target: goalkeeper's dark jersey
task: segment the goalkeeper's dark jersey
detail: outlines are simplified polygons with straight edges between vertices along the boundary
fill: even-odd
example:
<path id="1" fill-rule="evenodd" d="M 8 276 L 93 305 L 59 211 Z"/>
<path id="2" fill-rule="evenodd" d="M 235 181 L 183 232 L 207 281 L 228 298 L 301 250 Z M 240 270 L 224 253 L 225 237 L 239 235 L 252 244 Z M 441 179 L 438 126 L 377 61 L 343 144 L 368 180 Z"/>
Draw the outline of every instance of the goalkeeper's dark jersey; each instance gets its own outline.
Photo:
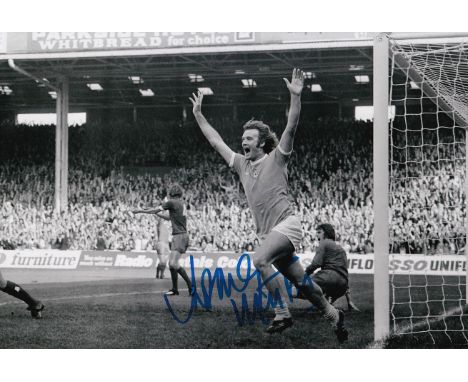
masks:
<path id="1" fill-rule="evenodd" d="M 330 239 L 322 239 L 320 243 L 313 260 L 311 266 L 313 270 L 320 268 L 323 270 L 333 270 L 340 274 L 348 281 L 347 257 L 345 250 L 334 241 Z"/>
<path id="2" fill-rule="evenodd" d="M 164 209 L 169 211 L 169 215 L 172 227 L 172 235 L 179 234 L 187 232 L 187 223 L 185 207 L 182 201 L 175 199 L 171 199 L 161 205 Z"/>

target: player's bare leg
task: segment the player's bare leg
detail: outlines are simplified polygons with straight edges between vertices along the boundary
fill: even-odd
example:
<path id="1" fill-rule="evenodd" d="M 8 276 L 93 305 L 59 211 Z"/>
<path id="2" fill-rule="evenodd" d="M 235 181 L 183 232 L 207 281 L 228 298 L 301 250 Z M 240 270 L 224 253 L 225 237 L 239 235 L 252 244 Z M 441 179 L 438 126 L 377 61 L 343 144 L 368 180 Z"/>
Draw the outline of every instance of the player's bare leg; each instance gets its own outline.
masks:
<path id="1" fill-rule="evenodd" d="M 40 301 L 35 299 L 25 290 L 17 284 L 11 281 L 5 279 L 0 272 L 0 290 L 14 297 L 23 301 L 28 305 L 28 309 L 31 313 L 31 317 L 38 319 L 42 318 L 42 311 L 44 308 L 44 304 Z"/>
<path id="2" fill-rule="evenodd" d="M 158 251 L 157 259 L 158 257 L 158 264 L 156 268 L 156 278 L 159 279 L 163 279 L 164 277 L 164 272 L 166 267 L 167 259 L 165 259 L 165 256 L 161 255 Z"/>
<path id="3" fill-rule="evenodd" d="M 163 279 L 165 278 L 164 274 L 168 261 L 170 254 L 170 250 L 168 244 L 161 242 L 157 244 L 156 250 L 157 248 L 157 253 L 158 263 L 156 271 L 156 278 Z"/>
<path id="4" fill-rule="evenodd" d="M 161 262 L 160 265 L 161 265 L 161 269 L 160 278 L 163 279 L 165 278 L 165 269 L 166 269 L 169 257 L 170 251 L 168 246 L 166 246 L 163 250 L 160 257 Z"/>
<path id="5" fill-rule="evenodd" d="M 287 278 L 288 278 L 303 296 L 315 306 L 330 323 L 334 328 L 335 332 L 340 343 L 346 341 L 348 337 L 348 333 L 344 325 L 344 313 L 340 310 L 336 309 L 327 299 L 324 295 L 322 290 L 318 284 L 313 282 L 311 278 L 305 273 L 304 269 L 298 260 L 293 258 L 293 256 L 281 256 L 275 263 L 275 267 Z"/>
<path id="6" fill-rule="evenodd" d="M 165 277 L 164 273 L 165 273 L 166 266 L 166 262 L 165 262 L 162 260 L 160 260 L 158 264 L 159 277 L 160 279 L 164 279 Z"/>
<path id="7" fill-rule="evenodd" d="M 283 294 L 280 279 L 278 276 L 271 278 L 275 272 L 272 265 L 278 258 L 294 251 L 294 248 L 288 238 L 279 232 L 272 231 L 264 240 L 259 248 L 256 250 L 253 261 L 254 265 L 261 275 L 263 281 L 269 293 L 279 303 L 275 308 L 275 317 L 272 323 L 266 330 L 269 333 L 281 332 L 292 325 L 292 318 L 288 308 L 287 301 Z M 265 283 L 265 279 L 270 281 Z"/>
<path id="8" fill-rule="evenodd" d="M 158 264 L 156 268 L 156 279 L 159 279 L 160 278 L 161 270 L 161 262 L 159 258 L 159 255 L 158 257 Z"/>

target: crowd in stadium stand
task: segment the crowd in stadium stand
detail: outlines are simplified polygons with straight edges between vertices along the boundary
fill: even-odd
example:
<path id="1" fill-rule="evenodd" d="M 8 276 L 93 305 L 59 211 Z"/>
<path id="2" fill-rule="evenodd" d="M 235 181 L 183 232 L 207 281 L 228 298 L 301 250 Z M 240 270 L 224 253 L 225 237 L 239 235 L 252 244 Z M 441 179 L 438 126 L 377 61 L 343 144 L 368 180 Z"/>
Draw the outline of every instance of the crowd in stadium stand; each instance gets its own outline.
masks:
<path id="1" fill-rule="evenodd" d="M 191 248 L 207 251 L 229 251 L 254 250 L 257 244 L 253 222 L 237 177 L 205 140 L 193 122 L 116 124 L 99 123 L 70 128 L 69 179 L 69 207 L 61 213 L 54 212 L 54 126 L 0 126 L 0 249 L 44 248 L 70 249 L 153 250 L 158 240 L 154 215 L 131 215 L 131 209 L 160 205 L 170 184 L 178 181 L 185 191 Z M 372 156 L 372 124 L 368 122 L 329 118 L 303 124 L 298 131 L 289 169 L 291 194 L 304 228 L 300 252 L 313 252 L 318 244 L 315 228 L 321 221 L 335 225 L 339 241 L 349 253 L 373 253 Z M 412 182 L 410 187 L 396 186 L 394 191 L 395 211 L 391 242 L 394 252 L 429 253 L 458 253 L 464 245 L 463 226 L 464 213 L 463 202 L 449 209 L 445 208 L 449 200 L 462 200 L 463 176 L 459 176 L 457 163 L 446 161 L 435 162 L 439 165 L 431 169 L 431 187 L 425 187 L 423 193 L 418 190 L 425 178 L 409 178 L 404 182 Z M 214 120 L 214 125 L 233 149 L 240 152 L 241 123 Z M 418 203 L 424 202 L 426 207 L 407 212 L 408 198 Z M 274 121 L 271 125 L 279 134 L 282 129 L 281 121 Z M 144 173 L 143 168 L 157 169 Z"/>

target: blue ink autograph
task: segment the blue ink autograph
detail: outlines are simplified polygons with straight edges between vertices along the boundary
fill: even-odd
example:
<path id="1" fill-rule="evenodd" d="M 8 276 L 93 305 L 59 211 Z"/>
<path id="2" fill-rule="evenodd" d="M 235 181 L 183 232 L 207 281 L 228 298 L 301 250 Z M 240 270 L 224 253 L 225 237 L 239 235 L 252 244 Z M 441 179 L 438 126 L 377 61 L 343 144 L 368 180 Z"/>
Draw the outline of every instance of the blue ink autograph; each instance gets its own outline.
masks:
<path id="1" fill-rule="evenodd" d="M 264 292 L 263 288 L 268 282 L 281 275 L 278 271 L 274 273 L 267 279 L 263 281 L 259 272 L 253 269 L 250 257 L 248 253 L 244 253 L 238 260 L 236 268 L 236 273 L 237 283 L 231 272 L 227 273 L 227 278 L 222 268 L 216 268 L 213 273 L 207 268 L 203 269 L 200 279 L 200 286 L 198 287 L 196 283 L 194 261 L 193 256 L 190 256 L 191 282 L 195 290 L 192 296 L 189 310 L 185 317 L 180 317 L 174 310 L 168 297 L 164 296 L 165 302 L 171 315 L 178 323 L 185 324 L 191 319 L 194 312 L 198 307 L 208 310 L 212 310 L 212 301 L 216 289 L 218 300 L 229 298 L 235 316 L 239 325 L 252 324 L 258 319 L 267 324 L 270 320 L 263 314 L 271 308 L 283 306 L 282 297 L 278 289 L 274 295 Z M 295 297 L 293 294 L 293 285 L 287 278 L 283 277 L 288 300 L 292 302 Z M 253 293 L 253 302 L 252 307 L 249 306 L 248 297 L 246 291 L 251 282 L 256 283 L 256 287 Z M 234 298 L 234 294 L 240 294 L 241 300 L 240 307 Z M 304 283 L 313 283 L 308 276 L 304 278 Z"/>

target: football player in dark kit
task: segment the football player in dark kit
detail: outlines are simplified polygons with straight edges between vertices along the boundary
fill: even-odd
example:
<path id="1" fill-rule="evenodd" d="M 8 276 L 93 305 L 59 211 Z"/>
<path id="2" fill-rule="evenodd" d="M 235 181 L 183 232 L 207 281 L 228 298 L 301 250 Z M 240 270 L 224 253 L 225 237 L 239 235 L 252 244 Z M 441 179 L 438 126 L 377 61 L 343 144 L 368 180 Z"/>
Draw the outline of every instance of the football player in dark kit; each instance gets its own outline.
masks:
<path id="1" fill-rule="evenodd" d="M 187 225 L 186 210 L 182 199 L 183 193 L 183 189 L 177 184 L 173 184 L 169 191 L 169 199 L 160 206 L 153 210 L 136 210 L 133 214 L 142 213 L 146 213 L 155 214 L 164 219 L 171 221 L 172 231 L 172 242 L 171 251 L 169 259 L 169 267 L 171 275 L 172 287 L 165 295 L 178 295 L 178 275 L 181 275 L 187 285 L 190 295 L 193 294 L 191 281 L 184 268 L 179 265 L 179 260 L 182 254 L 186 253 L 189 243 L 189 239 L 187 231 Z"/>
<path id="2" fill-rule="evenodd" d="M 347 258 L 345 250 L 335 242 L 336 238 L 334 227 L 330 224 L 325 223 L 318 225 L 317 230 L 318 239 L 320 243 L 312 262 L 306 269 L 306 273 L 312 277 L 313 281 L 319 285 L 326 296 L 330 299 L 331 303 L 342 296 L 346 296 L 349 310 L 360 311 L 351 300 L 348 284 L 348 275 Z M 299 298 L 304 298 L 300 294 Z M 315 271 L 320 268 L 316 273 Z"/>
<path id="3" fill-rule="evenodd" d="M 28 306 L 27 310 L 29 310 L 33 318 L 38 319 L 42 319 L 42 310 L 45 308 L 41 301 L 35 299 L 25 290 L 21 286 L 11 281 L 5 279 L 0 270 L 0 290 L 12 296 L 25 302 Z"/>

